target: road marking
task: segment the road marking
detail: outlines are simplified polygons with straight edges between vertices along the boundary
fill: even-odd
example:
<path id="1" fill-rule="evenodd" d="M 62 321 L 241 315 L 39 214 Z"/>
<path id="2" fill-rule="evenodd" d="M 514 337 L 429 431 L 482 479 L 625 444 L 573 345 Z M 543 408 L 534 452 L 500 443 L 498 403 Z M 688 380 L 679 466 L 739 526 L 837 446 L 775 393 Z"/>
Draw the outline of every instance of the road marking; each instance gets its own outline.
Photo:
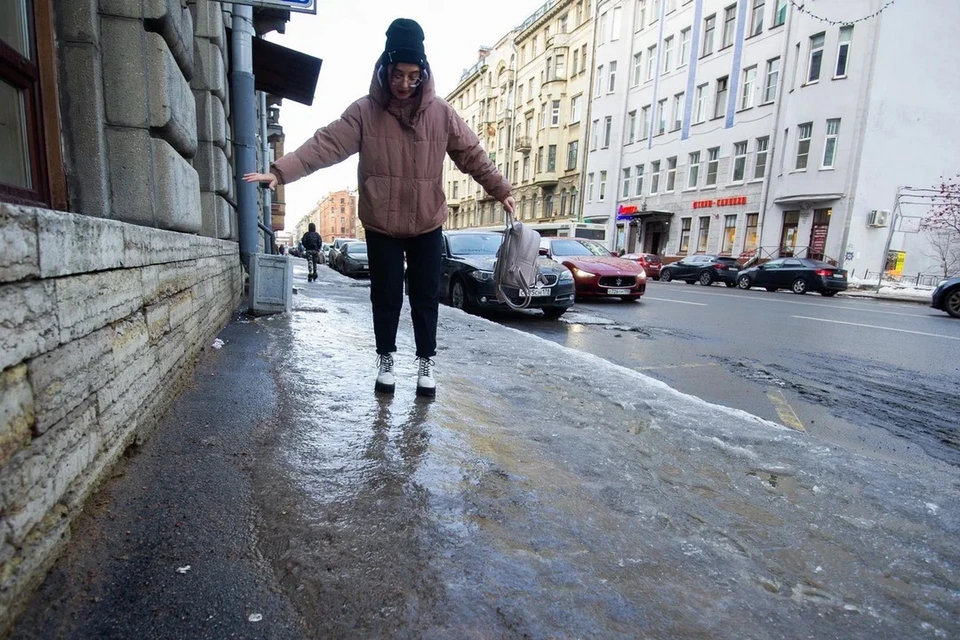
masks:
<path id="1" fill-rule="evenodd" d="M 773 405 L 782 423 L 786 426 L 801 432 L 806 432 L 806 429 L 790 405 L 782 391 L 778 390 L 769 390 L 766 394 Z"/>
<path id="2" fill-rule="evenodd" d="M 685 368 L 693 368 L 717 366 L 717 363 L 713 362 L 707 363 L 695 363 L 672 365 L 665 365 L 651 366 L 637 367 L 634 369 L 640 371 L 647 370 L 672 369 Z"/>
<path id="3" fill-rule="evenodd" d="M 651 300 L 671 302 L 682 304 L 692 305 L 699 306 L 709 306 L 705 303 L 701 303 L 668 299 L 656 298 L 648 296 L 644 296 L 644 300 Z"/>
<path id="4" fill-rule="evenodd" d="M 954 340 L 960 340 L 960 337 L 909 330 L 873 325 L 818 318 L 799 316 L 791 316 L 792 318 L 831 323 L 867 328 L 879 329 L 898 332 Z"/>

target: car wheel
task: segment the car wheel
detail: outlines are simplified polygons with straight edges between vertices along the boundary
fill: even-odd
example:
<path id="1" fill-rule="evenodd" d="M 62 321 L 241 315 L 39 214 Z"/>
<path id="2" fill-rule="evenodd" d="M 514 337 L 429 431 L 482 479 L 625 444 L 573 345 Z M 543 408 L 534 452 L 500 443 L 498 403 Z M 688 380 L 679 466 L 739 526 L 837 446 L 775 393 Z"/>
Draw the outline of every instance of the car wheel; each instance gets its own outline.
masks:
<path id="1" fill-rule="evenodd" d="M 670 271 L 662 271 L 660 276 L 660 280 L 663 282 L 670 282 L 672 279 L 672 275 Z"/>
<path id="2" fill-rule="evenodd" d="M 737 281 L 737 285 L 740 289 L 747 290 L 751 288 L 750 278 L 745 275 L 740 277 Z"/>
<path id="3" fill-rule="evenodd" d="M 620 299 L 624 302 L 635 302 L 639 300 L 641 296 L 635 295 L 633 296 L 620 296 Z"/>
<path id="4" fill-rule="evenodd" d="M 807 293 L 808 287 L 806 281 L 801 278 L 797 278 L 793 283 L 791 288 L 794 293 L 800 295 Z"/>
<path id="5" fill-rule="evenodd" d="M 738 285 L 734 282 L 727 282 L 725 283 L 726 287 L 731 288 L 735 287 Z"/>
<path id="6" fill-rule="evenodd" d="M 542 310 L 545 317 L 551 319 L 556 319 L 563 315 L 567 311 L 567 307 L 546 307 L 542 309 Z"/>
<path id="7" fill-rule="evenodd" d="M 708 286 L 712 284 L 713 280 L 712 274 L 708 271 L 704 271 L 699 275 L 698 282 L 703 286 Z"/>
<path id="8" fill-rule="evenodd" d="M 835 295 L 836 295 L 837 291 L 833 290 L 825 290 L 820 292 L 823 297 L 831 297 Z"/>
<path id="9" fill-rule="evenodd" d="M 769 292 L 775 292 L 779 289 L 776 287 L 770 286 L 766 286 L 765 289 Z"/>
<path id="10" fill-rule="evenodd" d="M 464 311 L 469 311 L 469 301 L 464 283 L 460 280 L 455 280 L 452 285 L 450 294 L 451 306 Z"/>
<path id="11" fill-rule="evenodd" d="M 950 315 L 955 318 L 960 318 L 960 289 L 955 289 L 944 298 L 943 305 L 944 310 Z"/>

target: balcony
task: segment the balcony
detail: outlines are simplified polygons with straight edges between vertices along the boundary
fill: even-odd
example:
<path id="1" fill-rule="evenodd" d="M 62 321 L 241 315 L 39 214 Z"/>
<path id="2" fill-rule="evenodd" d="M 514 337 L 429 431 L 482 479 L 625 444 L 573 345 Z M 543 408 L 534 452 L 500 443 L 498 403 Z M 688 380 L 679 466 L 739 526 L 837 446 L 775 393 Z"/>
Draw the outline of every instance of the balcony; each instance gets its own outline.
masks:
<path id="1" fill-rule="evenodd" d="M 516 139 L 515 150 L 525 154 L 530 152 L 532 148 L 532 140 L 530 136 L 521 136 Z"/>
<path id="2" fill-rule="evenodd" d="M 548 49 L 555 48 L 564 48 L 569 45 L 570 37 L 570 33 L 557 33 L 548 38 L 546 45 Z"/>
<path id="3" fill-rule="evenodd" d="M 501 124 L 509 120 L 512 116 L 512 109 L 508 108 L 504 108 L 497 111 L 497 123 Z"/>
<path id="4" fill-rule="evenodd" d="M 459 209 L 460 205 L 460 200 L 459 196 L 453 196 L 446 199 L 447 204 L 450 209 Z"/>
<path id="5" fill-rule="evenodd" d="M 547 172 L 539 172 L 534 177 L 534 184 L 541 187 L 546 187 L 555 186 L 559 180 L 559 174 L 555 171 L 551 171 Z"/>

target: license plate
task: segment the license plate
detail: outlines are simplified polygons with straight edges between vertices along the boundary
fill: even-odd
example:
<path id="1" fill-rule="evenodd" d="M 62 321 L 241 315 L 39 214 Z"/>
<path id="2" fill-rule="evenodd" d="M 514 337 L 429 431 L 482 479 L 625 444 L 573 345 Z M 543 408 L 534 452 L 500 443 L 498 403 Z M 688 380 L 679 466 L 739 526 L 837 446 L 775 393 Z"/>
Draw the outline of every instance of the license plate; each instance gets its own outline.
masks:
<path id="1" fill-rule="evenodd" d="M 534 289 L 530 290 L 530 297 L 549 297 L 551 294 L 551 290 L 548 288 L 544 288 L 540 289 Z M 524 291 L 520 289 L 519 294 L 520 297 L 527 297 Z"/>
<path id="2" fill-rule="evenodd" d="M 833 274 L 833 277 L 839 279 L 845 279 L 844 275 L 840 274 Z"/>
<path id="3" fill-rule="evenodd" d="M 630 289 L 626 288 L 614 288 L 606 290 L 608 295 L 626 295 L 630 294 Z"/>

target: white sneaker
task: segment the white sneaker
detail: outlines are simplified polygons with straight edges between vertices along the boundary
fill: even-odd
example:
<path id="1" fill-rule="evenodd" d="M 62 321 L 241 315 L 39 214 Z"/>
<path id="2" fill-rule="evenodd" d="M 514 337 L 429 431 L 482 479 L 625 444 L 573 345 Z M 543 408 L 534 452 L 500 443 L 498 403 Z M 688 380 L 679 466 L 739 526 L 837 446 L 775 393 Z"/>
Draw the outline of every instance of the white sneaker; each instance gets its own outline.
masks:
<path id="1" fill-rule="evenodd" d="M 419 396 L 430 397 L 435 397 L 436 391 L 436 383 L 432 371 L 434 364 L 431 358 L 425 358 L 417 357 L 419 363 L 416 394 Z"/>
<path id="2" fill-rule="evenodd" d="M 378 356 L 377 362 L 379 370 L 375 386 L 376 392 L 393 393 L 395 389 L 395 378 L 393 372 L 394 361 L 392 354 L 384 354 Z"/>

